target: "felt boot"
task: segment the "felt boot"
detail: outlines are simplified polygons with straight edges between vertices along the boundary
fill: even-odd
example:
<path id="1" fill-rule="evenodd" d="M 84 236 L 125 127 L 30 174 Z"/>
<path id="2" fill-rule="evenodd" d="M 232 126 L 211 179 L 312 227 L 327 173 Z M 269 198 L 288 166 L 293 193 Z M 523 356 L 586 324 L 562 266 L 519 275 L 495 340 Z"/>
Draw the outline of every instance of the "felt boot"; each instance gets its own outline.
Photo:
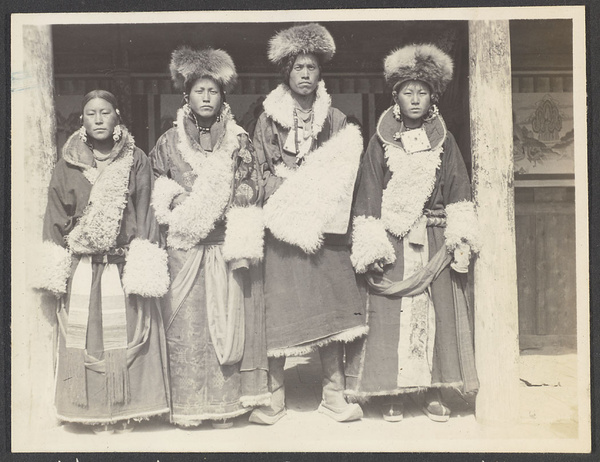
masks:
<path id="1" fill-rule="evenodd" d="M 269 358 L 269 390 L 271 393 L 271 402 L 269 406 L 261 406 L 253 410 L 249 417 L 249 421 L 257 424 L 270 425 L 274 424 L 286 415 L 285 400 L 284 373 L 285 357 L 279 357 L 277 358 Z"/>
<path id="2" fill-rule="evenodd" d="M 317 411 L 327 415 L 338 422 L 343 422 L 357 420 L 362 418 L 363 412 L 359 404 L 356 403 L 350 404 L 346 401 L 344 396 L 345 382 L 343 359 L 343 344 L 339 342 L 334 342 L 319 349 L 323 372 L 323 382 L 322 401 Z"/>

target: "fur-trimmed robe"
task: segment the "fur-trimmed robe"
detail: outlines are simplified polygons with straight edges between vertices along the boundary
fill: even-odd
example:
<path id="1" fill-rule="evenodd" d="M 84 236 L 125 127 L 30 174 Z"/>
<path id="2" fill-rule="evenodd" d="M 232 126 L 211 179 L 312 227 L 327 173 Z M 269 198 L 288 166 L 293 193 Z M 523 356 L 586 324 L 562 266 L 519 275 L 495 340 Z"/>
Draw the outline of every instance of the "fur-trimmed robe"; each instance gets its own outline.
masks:
<path id="1" fill-rule="evenodd" d="M 364 273 L 372 262 L 381 261 L 386 265 L 383 277 L 395 282 L 404 280 L 441 250 L 451 256 L 454 248 L 461 243 L 469 244 L 475 253 L 479 247 L 476 219 L 471 198 L 471 187 L 462 156 L 451 133 L 447 132 L 441 115 L 423 124 L 432 149 L 413 153 L 404 151 L 401 141 L 394 140 L 394 136 L 401 128 L 389 108 L 380 118 L 376 133 L 371 139 L 362 162 L 354 208 L 354 221 L 352 257 L 357 272 Z M 369 288 L 369 336 L 355 345 L 353 351 L 347 351 L 347 395 L 358 400 L 371 396 L 394 395 L 429 387 L 453 387 L 467 393 L 479 389 L 474 360 L 472 329 L 472 312 L 467 302 L 467 277 L 446 266 L 433 281 L 418 301 L 421 305 L 411 308 L 412 297 L 389 297 L 375 294 Z M 423 263 L 408 263 L 407 257 L 419 249 L 426 253 Z M 420 371 L 409 371 L 416 356 L 420 356 Z M 433 220 L 422 219 L 426 209 Z M 435 330 L 434 338 L 428 337 L 432 326 Z M 410 264 L 412 269 L 410 274 L 403 274 Z M 425 307 L 431 300 L 434 310 Z M 435 319 L 427 318 L 434 312 Z"/>
<path id="2" fill-rule="evenodd" d="M 101 175 L 111 175 L 111 166 L 123 161 L 130 173 L 124 172 L 125 185 L 123 210 L 119 212 L 117 203 L 112 202 L 113 198 L 96 196 L 115 221 L 115 231 L 94 224 L 91 213 L 98 204 L 88 203 L 93 181 L 99 182 L 91 151 L 79 138 L 77 132 L 70 137 L 63 149 L 63 156 L 55 166 L 49 187 L 48 202 L 44 220 L 42 258 L 44 263 L 37 276 L 36 286 L 51 291 L 60 297 L 60 307 L 57 315 L 60 329 L 55 394 L 57 414 L 59 420 L 92 424 L 108 423 L 129 419 L 143 419 L 169 411 L 166 345 L 159 301 L 156 297 L 161 297 L 169 286 L 165 252 L 156 246 L 158 231 L 150 205 L 150 196 L 153 182 L 150 164 L 145 154 L 135 146 L 127 131 L 123 130 L 123 137 L 113 150 L 114 158 Z M 72 278 L 80 260 L 80 249 L 65 246 L 75 228 L 81 231 L 77 235 L 86 237 L 88 245 L 100 247 L 109 245 L 116 235 L 111 247 L 129 249 L 126 256 L 107 256 L 108 263 L 117 265 L 125 289 L 129 296 L 123 295 L 126 301 L 127 355 L 130 401 L 120 404 L 109 404 L 105 379 L 105 355 L 103 346 L 101 280 L 107 265 L 101 262 L 92 262 L 92 279 L 86 342 L 84 378 L 88 402 L 84 405 L 75 404 L 69 391 L 68 383 L 70 378 L 65 341 L 69 320 L 69 306 Z M 108 225 L 109 221 L 104 214 L 95 224 Z M 132 160 L 123 159 L 131 154 Z"/>
<path id="3" fill-rule="evenodd" d="M 265 293 L 268 355 L 272 357 L 301 355 L 332 341 L 349 341 L 366 334 L 365 311 L 350 260 L 348 234 L 326 234 L 323 229 L 328 204 L 334 204 L 338 199 L 332 188 L 346 189 L 351 196 L 363 143 L 357 127 L 346 124 L 346 115 L 331 106 L 331 97 L 327 94 L 324 84 L 320 81 L 313 107 L 314 115 L 312 128 L 313 146 L 298 168 L 294 154 L 286 152 L 283 148 L 293 129 L 293 113 L 294 103 L 289 87 L 283 83 L 269 94 L 264 103 L 265 112 L 259 117 L 254 134 L 254 143 L 265 184 L 265 224 L 267 228 L 265 258 Z M 302 175 L 304 169 L 311 169 L 311 155 L 313 164 L 322 163 L 322 167 L 297 184 L 295 189 L 285 187 L 293 175 Z M 339 183 L 346 175 L 351 181 L 342 181 L 343 187 Z"/>
<path id="4" fill-rule="evenodd" d="M 211 126 L 212 152 L 201 152 L 198 131 L 189 115 L 183 108 L 178 111 L 177 124 L 160 137 L 150 155 L 156 179 L 152 202 L 161 225 L 161 240 L 166 243 L 172 282 L 186 274 L 195 275 L 183 300 L 177 307 L 173 289 L 165 296 L 164 317 L 169 348 L 172 395 L 172 422 L 186 426 L 197 425 L 203 420 L 227 419 L 248 412 L 252 406 L 268 403 L 266 348 L 264 334 L 264 303 L 262 293 L 263 224 L 262 211 L 263 189 L 257 175 L 257 166 L 254 151 L 246 133 L 234 122 L 225 105 L 223 120 Z M 211 252 L 221 254 L 229 269 L 240 273 L 244 287 L 244 310 L 245 340 L 242 360 L 234 364 L 220 365 L 212 343 L 209 328 L 209 310 L 216 304 L 206 296 L 205 280 L 219 277 L 208 273 L 206 258 Z M 181 203 L 173 207 L 173 200 L 184 191 L 189 196 Z M 221 282 L 228 291 L 227 279 Z"/>

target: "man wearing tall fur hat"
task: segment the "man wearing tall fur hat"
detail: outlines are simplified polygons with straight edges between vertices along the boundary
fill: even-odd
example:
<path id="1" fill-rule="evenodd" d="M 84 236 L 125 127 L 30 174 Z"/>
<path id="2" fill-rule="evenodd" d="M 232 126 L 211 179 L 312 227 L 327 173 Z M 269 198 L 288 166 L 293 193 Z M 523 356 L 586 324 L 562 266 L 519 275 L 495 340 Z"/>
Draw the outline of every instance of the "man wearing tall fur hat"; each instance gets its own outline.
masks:
<path id="1" fill-rule="evenodd" d="M 234 85 L 237 75 L 233 61 L 225 51 L 212 49 L 194 50 L 183 46 L 172 53 L 171 71 L 175 86 L 184 93 L 184 106 L 178 110 L 176 125 L 160 137 L 150 155 L 156 180 L 151 201 L 168 251 L 171 286 L 165 298 L 164 319 L 169 350 L 172 405 L 171 421 L 182 426 L 198 425 L 206 419 L 218 427 L 231 426 L 229 420 L 250 410 L 252 406 L 268 403 L 266 346 L 264 342 L 264 306 L 262 292 L 263 223 L 261 210 L 263 190 L 258 174 L 258 164 L 247 133 L 235 123 L 224 97 Z"/>
<path id="2" fill-rule="evenodd" d="M 467 297 L 467 275 L 470 253 L 479 249 L 478 229 L 467 170 L 457 145 L 435 104 L 452 78 L 453 62 L 445 52 L 430 44 L 408 45 L 391 53 L 384 61 L 384 74 L 396 103 L 382 114 L 363 159 L 353 215 L 352 260 L 357 273 L 364 273 L 369 286 L 369 335 L 367 340 L 356 344 L 356 348 L 347 352 L 347 395 L 354 401 L 383 396 L 383 419 L 397 422 L 403 418 L 403 394 L 425 390 L 422 409 L 431 420 L 442 422 L 448 420 L 451 412 L 439 390 L 452 387 L 463 393 L 473 393 L 479 388 L 474 363 L 472 313 Z"/>
<path id="3" fill-rule="evenodd" d="M 280 68 L 284 81 L 265 98 L 263 113 L 256 124 L 254 143 L 265 183 L 265 201 L 264 211 L 266 231 L 265 272 L 265 296 L 271 406 L 256 408 L 249 419 L 256 423 L 273 424 L 285 414 L 285 398 L 283 376 L 285 357 L 302 355 L 318 348 L 323 368 L 323 394 L 319 411 L 338 421 L 356 420 L 362 417 L 360 405 L 347 403 L 344 397 L 343 344 L 366 334 L 365 313 L 350 261 L 348 231 L 353 190 L 363 145 L 359 127 L 346 124 L 346 115 L 331 106 L 331 99 L 321 78 L 322 65 L 331 59 L 335 51 L 335 44 L 329 32 L 318 23 L 292 27 L 278 33 L 271 39 L 268 54 L 270 60 Z"/>

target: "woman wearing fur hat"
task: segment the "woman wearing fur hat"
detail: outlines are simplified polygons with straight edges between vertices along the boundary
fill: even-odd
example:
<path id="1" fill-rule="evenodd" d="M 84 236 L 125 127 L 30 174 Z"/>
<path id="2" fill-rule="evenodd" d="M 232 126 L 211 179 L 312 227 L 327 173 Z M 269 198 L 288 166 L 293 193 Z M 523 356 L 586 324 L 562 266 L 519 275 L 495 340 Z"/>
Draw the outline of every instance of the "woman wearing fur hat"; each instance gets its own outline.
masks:
<path id="1" fill-rule="evenodd" d="M 318 410 L 340 422 L 362 418 L 362 409 L 356 404 L 348 404 L 344 397 L 343 344 L 366 333 L 364 309 L 350 261 L 348 230 L 353 189 L 363 146 L 358 126 L 346 125 L 346 116 L 331 106 L 331 99 L 321 78 L 321 64 L 332 58 L 336 47 L 329 32 L 317 23 L 290 28 L 278 33 L 270 40 L 269 59 L 281 68 L 285 81 L 267 96 L 263 104 L 265 110 L 256 124 L 254 141 L 265 183 L 265 225 L 267 229 L 265 259 L 265 295 L 270 387 L 272 394 L 271 406 L 258 408 L 251 415 L 250 420 L 257 423 L 274 424 L 285 414 L 283 375 L 285 356 L 299 356 L 319 347 L 323 371 L 323 398 Z"/>
<path id="2" fill-rule="evenodd" d="M 42 264 L 35 286 L 54 292 L 61 300 L 57 315 L 59 326 L 59 342 L 55 397 L 58 418 L 63 421 L 94 425 L 95 432 L 131 431 L 131 421 L 169 412 L 166 347 L 158 298 L 166 292 L 169 282 L 166 252 L 157 246 L 158 235 L 150 205 L 153 178 L 150 164 L 145 154 L 135 146 L 133 138 L 121 122 L 115 96 L 105 90 L 94 90 L 84 97 L 82 107 L 82 127 L 68 139 L 52 174 L 44 222 Z"/>
<path id="3" fill-rule="evenodd" d="M 447 421 L 451 411 L 443 401 L 439 388 L 452 387 L 464 393 L 477 391 L 478 383 L 475 369 L 471 323 L 472 313 L 468 306 L 466 276 L 470 253 L 478 251 L 477 221 L 471 197 L 471 187 L 462 156 L 435 104 L 452 78 L 453 63 L 450 57 L 433 44 L 408 45 L 391 53 L 384 62 L 384 73 L 395 103 L 380 116 L 376 133 L 370 141 L 362 163 L 355 205 L 352 244 L 352 260 L 357 273 L 364 273 L 369 286 L 369 335 L 347 358 L 347 396 L 357 400 L 378 396 L 385 396 L 383 418 L 389 421 L 402 420 L 402 394 L 425 390 L 424 411 L 433 421 Z"/>
<path id="4" fill-rule="evenodd" d="M 194 50 L 184 47 L 173 51 L 170 67 L 175 86 L 183 91 L 185 103 L 177 114 L 176 125 L 160 137 L 150 155 L 156 179 L 152 202 L 168 252 L 171 284 L 163 313 L 169 350 L 172 399 L 172 423 L 184 426 L 198 425 L 204 420 L 212 420 L 215 427 L 231 426 L 231 422 L 221 422 L 250 411 L 250 406 L 268 403 L 266 347 L 264 341 L 264 307 L 262 292 L 263 227 L 261 206 L 263 194 L 253 149 L 245 131 L 235 123 L 224 96 L 233 86 L 237 76 L 233 61 L 225 51 L 212 49 Z"/>

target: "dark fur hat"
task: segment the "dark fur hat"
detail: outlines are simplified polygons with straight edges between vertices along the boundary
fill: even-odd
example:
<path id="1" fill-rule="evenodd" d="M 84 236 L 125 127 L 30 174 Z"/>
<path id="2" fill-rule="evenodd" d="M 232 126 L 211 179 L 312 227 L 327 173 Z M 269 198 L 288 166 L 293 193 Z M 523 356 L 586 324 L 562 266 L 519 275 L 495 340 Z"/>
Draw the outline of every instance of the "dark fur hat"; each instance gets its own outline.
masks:
<path id="1" fill-rule="evenodd" d="M 410 80 L 418 80 L 423 81 L 430 85 L 433 93 L 441 95 L 452 78 L 453 72 L 453 62 L 450 56 L 433 44 L 412 44 L 395 50 L 387 56 L 384 62 L 384 76 L 389 86 L 394 87 L 400 83 Z"/>
<path id="2" fill-rule="evenodd" d="M 237 79 L 237 75 L 234 63 L 229 54 L 223 50 L 208 48 L 197 50 L 184 46 L 173 51 L 170 66 L 172 79 L 176 88 L 180 90 L 185 91 L 186 86 L 199 78 L 208 77 L 218 83 L 225 92 L 229 92 L 233 87 Z"/>
<path id="3" fill-rule="evenodd" d="M 285 65 L 288 58 L 297 56 L 302 53 L 310 53 L 319 55 L 323 63 L 331 60 L 336 50 L 335 43 L 331 35 L 326 28 L 316 23 L 295 26 L 279 32 L 270 39 L 268 53 L 268 57 L 271 62 L 279 66 Z"/>

